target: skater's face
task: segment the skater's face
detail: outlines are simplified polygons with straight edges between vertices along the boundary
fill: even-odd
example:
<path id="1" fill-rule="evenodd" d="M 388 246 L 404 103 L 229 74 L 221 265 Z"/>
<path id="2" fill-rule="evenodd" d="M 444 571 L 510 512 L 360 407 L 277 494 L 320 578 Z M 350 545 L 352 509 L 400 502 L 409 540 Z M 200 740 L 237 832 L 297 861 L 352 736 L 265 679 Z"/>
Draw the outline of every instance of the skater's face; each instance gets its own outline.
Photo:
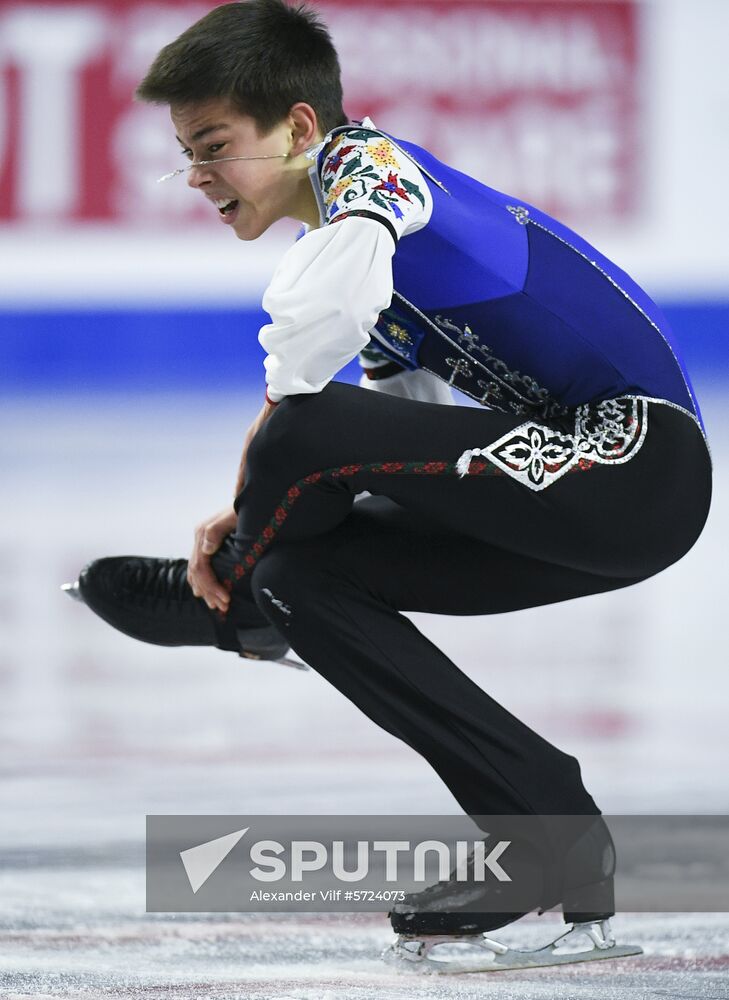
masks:
<path id="1" fill-rule="evenodd" d="M 293 105 L 287 117 L 267 133 L 261 134 L 254 119 L 236 110 L 229 101 L 218 99 L 199 103 L 171 106 L 171 118 L 183 153 L 193 165 L 187 172 L 187 183 L 207 197 L 222 223 L 231 227 L 240 240 L 254 240 L 281 218 L 292 217 L 317 228 L 319 222 L 318 208 L 308 175 L 311 162 L 302 154 L 322 139 L 313 109 L 305 103 Z"/>

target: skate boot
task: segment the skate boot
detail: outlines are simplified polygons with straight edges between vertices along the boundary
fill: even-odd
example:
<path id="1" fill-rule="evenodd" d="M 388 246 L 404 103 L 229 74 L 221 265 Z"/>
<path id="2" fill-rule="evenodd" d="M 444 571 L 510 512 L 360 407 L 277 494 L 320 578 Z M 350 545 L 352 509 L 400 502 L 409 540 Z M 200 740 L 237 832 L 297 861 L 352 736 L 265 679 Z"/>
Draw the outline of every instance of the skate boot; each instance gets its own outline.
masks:
<path id="1" fill-rule="evenodd" d="M 71 596 L 83 602 L 102 619 L 119 631 L 135 639 L 162 646 L 213 646 L 226 651 L 233 651 L 246 658 L 285 662 L 301 667 L 297 661 L 285 658 L 290 646 L 260 612 L 251 596 L 233 594 L 227 614 L 210 610 L 202 598 L 195 597 L 187 581 L 187 560 L 151 558 L 138 556 L 102 557 L 90 563 L 82 570 L 76 583 L 64 585 L 63 589 Z"/>
<path id="2" fill-rule="evenodd" d="M 400 937 L 382 956 L 388 963 L 413 971 L 444 973 L 506 970 L 641 954 L 640 947 L 617 945 L 608 921 L 614 914 L 613 877 L 615 862 L 614 846 L 604 821 L 598 816 L 568 852 L 558 877 L 546 867 L 539 851 L 528 843 L 515 841 L 510 844 L 509 874 L 512 882 L 476 882 L 473 876 L 473 853 L 468 858 L 464 879 L 454 870 L 446 880 L 407 897 L 389 913 L 392 927 Z M 540 914 L 561 901 L 565 920 L 573 926 L 542 948 L 516 951 L 484 935 L 512 923 L 537 908 Z"/>
<path id="3" fill-rule="evenodd" d="M 474 852 L 469 853 L 463 872 L 453 869 L 448 879 L 429 886 L 420 892 L 411 894 L 395 906 L 389 915 L 393 929 L 397 934 L 414 935 L 451 935 L 478 934 L 505 926 L 541 906 L 544 898 L 544 880 L 543 865 L 537 851 L 526 843 L 511 842 L 507 851 L 509 882 L 500 882 L 493 878 L 477 881 L 474 872 Z"/>

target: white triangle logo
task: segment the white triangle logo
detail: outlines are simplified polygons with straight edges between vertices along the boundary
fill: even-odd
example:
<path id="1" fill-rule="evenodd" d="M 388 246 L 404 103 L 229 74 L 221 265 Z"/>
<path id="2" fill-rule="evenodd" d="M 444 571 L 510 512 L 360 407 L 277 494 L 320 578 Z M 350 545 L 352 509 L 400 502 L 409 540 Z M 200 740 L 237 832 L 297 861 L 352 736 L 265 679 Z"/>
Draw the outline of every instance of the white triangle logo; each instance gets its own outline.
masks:
<path id="1" fill-rule="evenodd" d="M 180 852 L 181 858 L 193 892 L 194 894 L 208 879 L 236 845 L 249 828 L 246 828 Z"/>

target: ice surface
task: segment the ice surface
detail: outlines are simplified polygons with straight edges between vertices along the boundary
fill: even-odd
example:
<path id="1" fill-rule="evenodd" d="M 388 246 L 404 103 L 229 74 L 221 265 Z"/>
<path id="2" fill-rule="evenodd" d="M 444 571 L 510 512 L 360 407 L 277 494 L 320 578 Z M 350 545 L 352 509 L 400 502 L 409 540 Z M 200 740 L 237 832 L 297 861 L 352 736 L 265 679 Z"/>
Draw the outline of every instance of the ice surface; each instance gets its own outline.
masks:
<path id="1" fill-rule="evenodd" d="M 621 1000 L 654 997 L 724 999 L 729 996 L 729 917 L 712 915 L 620 916 L 614 923 L 622 941 L 641 944 L 646 954 L 634 958 L 539 970 L 435 977 L 392 971 L 378 956 L 391 939 L 384 917 L 357 915 L 337 918 L 329 915 L 230 915 L 229 919 L 180 916 L 140 917 L 128 913 L 102 917 L 85 914 L 67 926 L 17 929 L 0 933 L 0 995 L 30 997 L 134 997 L 202 1000 L 206 997 L 296 1000 L 410 1000 L 415 997 L 466 1000 L 487 996 L 497 998 L 580 998 L 584 1000 Z M 563 925 L 553 915 L 527 919 L 501 933 L 502 940 L 520 947 L 534 947 L 555 936 Z M 119 877 L 110 876 L 107 886 L 110 895 L 121 889 Z M 74 874 L 68 873 L 69 902 L 73 899 Z"/>
<path id="2" fill-rule="evenodd" d="M 119 552 L 186 556 L 194 523 L 226 504 L 244 434 L 258 401 L 174 396 L 158 399 L 32 400 L 1 403 L 0 602 L 0 997 L 276 998 L 280 1000 L 409 1000 L 413 997 L 729 998 L 729 917 L 722 915 L 622 915 L 615 924 L 620 939 L 642 945 L 644 957 L 566 969 L 460 977 L 444 982 L 393 974 L 377 957 L 391 937 L 384 915 L 148 915 L 144 914 L 143 822 L 146 813 L 457 813 L 449 793 L 421 758 L 376 728 L 317 674 L 247 661 L 213 650 L 163 650 L 120 637 L 57 589 L 90 558 Z M 723 762 L 729 759 L 725 633 L 729 523 L 726 471 L 729 442 L 721 426 L 722 397 L 702 396 L 717 473 L 712 513 L 702 539 L 680 563 L 636 588 L 547 608 L 488 618 L 412 617 L 474 680 L 552 741 L 579 757 L 587 784 L 605 812 L 727 812 L 729 795 Z M 521 946 L 545 941 L 560 925 L 549 915 L 510 928 L 503 939 Z"/>

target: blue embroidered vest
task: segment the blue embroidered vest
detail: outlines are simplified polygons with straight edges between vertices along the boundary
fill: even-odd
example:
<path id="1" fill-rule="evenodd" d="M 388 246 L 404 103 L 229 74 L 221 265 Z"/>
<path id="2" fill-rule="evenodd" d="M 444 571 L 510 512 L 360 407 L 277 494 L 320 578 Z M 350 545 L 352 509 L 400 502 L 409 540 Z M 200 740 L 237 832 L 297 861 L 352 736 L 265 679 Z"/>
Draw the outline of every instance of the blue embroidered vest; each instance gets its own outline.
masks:
<path id="1" fill-rule="evenodd" d="M 424 368 L 482 404 L 508 412 L 546 418 L 564 415 L 579 404 L 633 394 L 666 400 L 692 413 L 703 428 L 699 408 L 682 360 L 663 315 L 646 293 L 626 274 L 573 231 L 531 205 L 497 191 L 440 162 L 426 150 L 373 128 L 366 131 L 388 138 L 420 167 L 434 199 L 432 215 L 426 227 L 399 240 L 393 260 L 394 292 L 390 307 L 382 312 L 372 335 L 381 351 L 408 369 Z M 350 125 L 332 131 L 332 136 L 363 128 Z M 320 170 L 326 152 L 319 153 Z"/>

